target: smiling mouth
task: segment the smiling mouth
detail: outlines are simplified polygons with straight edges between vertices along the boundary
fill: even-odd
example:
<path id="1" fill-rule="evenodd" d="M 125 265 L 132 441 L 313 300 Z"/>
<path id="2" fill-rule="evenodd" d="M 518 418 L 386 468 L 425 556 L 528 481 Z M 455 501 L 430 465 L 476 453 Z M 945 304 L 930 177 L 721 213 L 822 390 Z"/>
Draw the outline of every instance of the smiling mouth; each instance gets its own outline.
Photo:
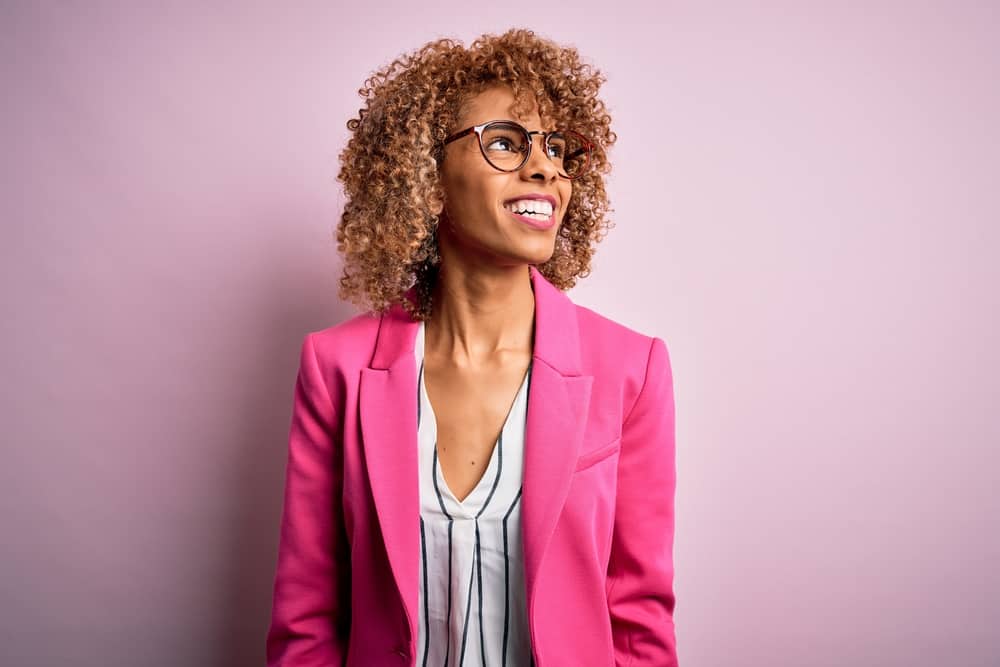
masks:
<path id="1" fill-rule="evenodd" d="M 527 218 L 540 222 L 550 222 L 554 217 L 554 213 L 549 214 L 530 212 L 515 212 L 508 209 L 506 209 L 516 216 Z"/>
<path id="2" fill-rule="evenodd" d="M 555 225 L 555 213 L 547 215 L 543 214 L 519 213 L 514 212 L 507 207 L 504 207 L 507 212 L 520 222 L 528 226 L 538 229 L 547 230 Z"/>
<path id="3" fill-rule="evenodd" d="M 526 218 L 543 223 L 551 221 L 557 209 L 548 201 L 540 200 L 520 200 L 512 203 L 505 204 L 503 208 L 516 216 Z"/>

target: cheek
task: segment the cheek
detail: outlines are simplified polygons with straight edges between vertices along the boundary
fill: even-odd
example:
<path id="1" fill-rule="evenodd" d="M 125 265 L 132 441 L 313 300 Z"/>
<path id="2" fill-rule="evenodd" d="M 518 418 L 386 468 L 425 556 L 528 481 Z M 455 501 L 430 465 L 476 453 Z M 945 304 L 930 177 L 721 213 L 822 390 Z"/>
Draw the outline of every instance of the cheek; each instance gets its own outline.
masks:
<path id="1" fill-rule="evenodd" d="M 496 186 L 487 179 L 475 177 L 474 174 L 469 177 L 463 178 L 457 184 L 456 190 L 453 196 L 457 204 L 456 209 L 477 216 L 496 211 L 502 207 L 502 188 Z"/>

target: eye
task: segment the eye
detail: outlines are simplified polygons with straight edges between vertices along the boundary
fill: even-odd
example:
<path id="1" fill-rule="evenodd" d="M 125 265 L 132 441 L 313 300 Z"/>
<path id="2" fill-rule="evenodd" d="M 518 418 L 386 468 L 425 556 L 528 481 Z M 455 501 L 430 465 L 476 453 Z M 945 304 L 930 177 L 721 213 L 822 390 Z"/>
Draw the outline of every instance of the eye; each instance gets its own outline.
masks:
<path id="1" fill-rule="evenodd" d="M 487 144 L 487 149 L 492 150 L 499 144 L 507 147 L 505 148 L 500 148 L 497 150 L 507 150 L 516 151 L 515 142 L 508 138 L 504 137 L 500 137 L 492 140 Z"/>
<path id="2" fill-rule="evenodd" d="M 561 133 L 558 133 L 549 138 L 549 151 L 550 157 L 562 159 L 565 155 L 566 149 L 566 141 Z"/>

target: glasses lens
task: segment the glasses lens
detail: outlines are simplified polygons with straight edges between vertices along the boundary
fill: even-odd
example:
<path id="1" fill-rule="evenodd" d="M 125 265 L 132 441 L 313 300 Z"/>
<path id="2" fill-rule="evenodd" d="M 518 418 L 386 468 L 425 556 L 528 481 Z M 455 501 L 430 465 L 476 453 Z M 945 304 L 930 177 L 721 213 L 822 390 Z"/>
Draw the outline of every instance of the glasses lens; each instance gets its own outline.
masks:
<path id="1" fill-rule="evenodd" d="M 489 124 L 482 132 L 482 145 L 488 161 L 496 168 L 503 170 L 512 170 L 518 168 L 522 161 L 527 150 L 527 137 L 523 128 L 513 123 L 500 122 Z"/>
<path id="2" fill-rule="evenodd" d="M 561 171 L 563 175 L 572 178 L 579 176 L 585 169 L 589 161 L 589 152 L 586 143 L 581 136 L 574 132 L 568 131 L 562 132 L 558 131 L 549 138 L 549 157 Z"/>
<path id="3" fill-rule="evenodd" d="M 523 127 L 513 123 L 500 121 L 489 125 L 482 132 L 482 145 L 488 161 L 497 169 L 508 171 L 514 170 L 520 167 L 529 148 L 529 137 Z M 589 152 L 587 143 L 579 134 L 569 131 L 562 132 L 558 131 L 549 136 L 548 155 L 563 176 L 574 178 L 583 173 L 589 162 Z"/>

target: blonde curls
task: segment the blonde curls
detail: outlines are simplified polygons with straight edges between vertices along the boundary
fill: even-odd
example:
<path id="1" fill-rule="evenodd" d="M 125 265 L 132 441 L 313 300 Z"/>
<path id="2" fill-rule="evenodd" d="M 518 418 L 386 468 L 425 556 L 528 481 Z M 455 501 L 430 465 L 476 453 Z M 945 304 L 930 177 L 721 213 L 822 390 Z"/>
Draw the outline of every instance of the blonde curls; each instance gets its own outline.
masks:
<path id="1" fill-rule="evenodd" d="M 431 294 L 440 261 L 437 244 L 437 217 L 444 195 L 437 183 L 437 169 L 444 155 L 443 142 L 468 100 L 488 88 L 502 84 L 513 90 L 516 114 L 527 112 L 536 101 L 542 122 L 575 129 L 596 144 L 589 172 L 573 181 L 573 192 L 550 259 L 537 268 L 552 283 L 564 291 L 589 274 L 596 245 L 613 225 L 605 216 L 609 210 L 604 177 L 611 171 L 606 152 L 616 140 L 605 104 L 597 96 L 605 75 L 582 61 L 575 47 L 564 47 L 524 29 L 512 29 L 501 35 L 482 35 L 467 48 L 453 39 L 439 39 L 399 58 L 369 77 L 359 92 L 366 104 L 346 125 L 353 134 L 341 154 L 338 178 L 344 185 L 346 202 L 337 230 L 338 251 L 345 257 L 339 296 L 370 312 L 381 314 L 394 302 L 400 302 L 414 320 L 426 320 L 431 313 Z M 416 303 L 402 298 L 412 286 L 416 286 Z"/>

